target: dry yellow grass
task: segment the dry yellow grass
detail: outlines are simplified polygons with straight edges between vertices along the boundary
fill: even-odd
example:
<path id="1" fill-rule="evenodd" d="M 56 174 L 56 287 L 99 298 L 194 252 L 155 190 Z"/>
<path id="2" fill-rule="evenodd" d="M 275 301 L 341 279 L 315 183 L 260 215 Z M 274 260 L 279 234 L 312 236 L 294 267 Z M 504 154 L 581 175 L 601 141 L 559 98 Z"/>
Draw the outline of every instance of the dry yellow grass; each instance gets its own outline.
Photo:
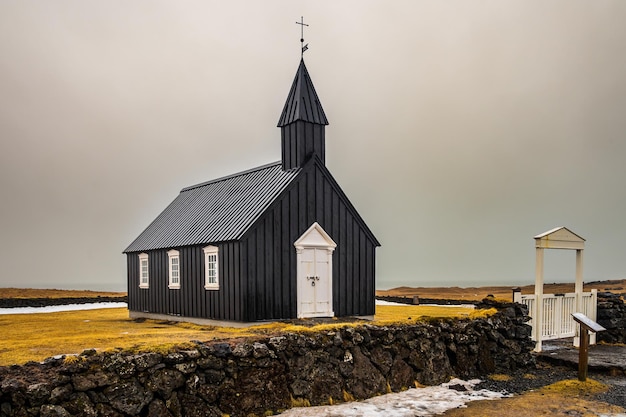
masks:
<path id="1" fill-rule="evenodd" d="M 23 363 L 30 360 L 39 361 L 54 355 L 79 353 L 86 349 L 94 348 L 100 350 L 115 348 L 129 348 L 137 350 L 159 349 L 192 340 L 210 341 L 216 339 L 222 339 L 259 336 L 284 332 L 307 332 L 359 325 L 358 323 L 343 323 L 339 321 L 311 327 L 277 322 L 263 324 L 242 329 L 156 321 L 152 320 L 136 321 L 129 319 L 127 308 L 108 309 L 30 314 L 0 315 L 0 332 L 3 336 L 0 340 L 0 366 Z M 473 310 L 457 307 L 387 306 L 378 306 L 374 324 L 400 323 L 426 316 L 431 317 L 468 317 Z"/>
<path id="2" fill-rule="evenodd" d="M 82 298 L 111 297 L 119 297 L 126 296 L 126 292 L 109 292 L 101 291 L 79 290 L 40 289 L 22 288 L 0 288 L 0 298 Z"/>
<path id="3" fill-rule="evenodd" d="M 376 306 L 375 323 L 382 325 L 421 319 L 425 317 L 442 318 L 448 317 L 455 318 L 468 317 L 476 311 L 468 307 L 429 306 L 412 306 L 414 305 L 400 306 L 393 305 L 389 306 Z"/>
<path id="4" fill-rule="evenodd" d="M 489 375 L 488 378 L 494 381 L 508 381 L 512 379 L 513 378 L 509 375 L 503 374 L 491 374 L 493 375 Z"/>
<path id="5" fill-rule="evenodd" d="M 128 312 L 125 308 L 14 315 L 0 315 L 0 328 L 3 336 L 0 342 L 0 365 L 6 365 L 33 360 L 39 361 L 47 357 L 62 354 L 79 353 L 83 350 L 93 348 L 102 350 L 117 347 L 139 347 L 155 344 L 183 342 L 199 338 L 208 339 L 206 330 L 199 326 L 162 324 L 147 321 L 143 323 L 134 322 L 128 318 Z"/>

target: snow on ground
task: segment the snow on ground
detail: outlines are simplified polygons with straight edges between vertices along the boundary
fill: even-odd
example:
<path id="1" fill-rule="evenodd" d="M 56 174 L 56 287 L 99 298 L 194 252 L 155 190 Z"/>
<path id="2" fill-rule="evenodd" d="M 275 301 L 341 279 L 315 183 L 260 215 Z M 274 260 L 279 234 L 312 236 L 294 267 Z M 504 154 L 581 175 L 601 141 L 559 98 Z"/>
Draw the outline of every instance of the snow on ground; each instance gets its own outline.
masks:
<path id="1" fill-rule="evenodd" d="M 421 388 L 412 388 L 400 393 L 393 393 L 371 398 L 363 401 L 345 403 L 329 406 L 304 407 L 289 409 L 280 415 L 287 417 L 413 417 L 418 416 L 423 417 L 435 416 L 450 409 L 464 407 L 467 402 L 478 400 L 495 400 L 507 396 L 501 393 L 485 390 L 474 391 L 473 387 L 481 381 L 479 380 L 464 381 L 459 379 L 454 379 L 447 383 L 437 386 Z"/>
<path id="2" fill-rule="evenodd" d="M 0 308 L 0 315 L 13 314 L 47 313 L 64 311 L 89 310 L 105 308 L 127 308 L 127 303 L 119 302 L 103 302 L 99 303 L 73 304 L 40 307 L 27 307 L 5 308 Z M 376 305 L 392 305 L 407 306 L 406 304 L 396 303 L 380 300 L 376 300 Z M 460 307 L 473 308 L 473 305 L 440 305 L 440 307 Z"/>
<path id="3" fill-rule="evenodd" d="M 0 315 L 13 314 L 49 313 L 53 312 L 100 309 L 107 308 L 127 308 L 127 303 L 121 302 L 104 302 L 100 303 L 74 304 L 39 307 L 27 307 L 5 308 L 0 308 Z"/>

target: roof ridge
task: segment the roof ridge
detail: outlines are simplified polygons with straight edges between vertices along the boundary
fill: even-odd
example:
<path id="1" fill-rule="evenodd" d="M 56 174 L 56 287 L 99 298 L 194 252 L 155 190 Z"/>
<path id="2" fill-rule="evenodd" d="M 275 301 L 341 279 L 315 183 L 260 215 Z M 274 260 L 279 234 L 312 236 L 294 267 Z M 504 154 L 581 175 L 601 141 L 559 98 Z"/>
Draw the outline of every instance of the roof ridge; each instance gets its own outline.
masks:
<path id="1" fill-rule="evenodd" d="M 275 161 L 267 164 L 239 172 L 208 181 L 183 188 L 180 192 L 183 192 L 202 187 L 212 184 L 230 179 L 241 176 L 246 175 L 253 172 L 273 167 L 277 165 L 282 165 L 282 161 Z"/>

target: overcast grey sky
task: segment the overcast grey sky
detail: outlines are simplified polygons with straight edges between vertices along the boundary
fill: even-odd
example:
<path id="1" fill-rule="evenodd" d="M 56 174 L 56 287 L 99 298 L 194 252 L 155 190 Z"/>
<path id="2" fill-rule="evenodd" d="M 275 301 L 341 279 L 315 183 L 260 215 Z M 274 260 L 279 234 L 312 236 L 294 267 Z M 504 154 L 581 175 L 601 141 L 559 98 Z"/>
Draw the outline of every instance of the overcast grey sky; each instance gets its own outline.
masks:
<path id="1" fill-rule="evenodd" d="M 525 284 L 534 283 L 534 235 L 562 225 L 586 238 L 584 281 L 626 278 L 626 2 L 622 0 L 344 1 L 169 1 L 1 0 L 0 5 L 0 257 L 0 286 L 75 288 L 125 290 L 125 248 L 184 187 L 280 159 L 280 132 L 276 125 L 300 58 L 299 16 L 307 22 L 305 60 L 330 123 L 327 129 L 327 165 L 379 240 L 377 287 L 446 285 Z M 546 253 L 546 281 L 574 281 L 574 253 Z"/>

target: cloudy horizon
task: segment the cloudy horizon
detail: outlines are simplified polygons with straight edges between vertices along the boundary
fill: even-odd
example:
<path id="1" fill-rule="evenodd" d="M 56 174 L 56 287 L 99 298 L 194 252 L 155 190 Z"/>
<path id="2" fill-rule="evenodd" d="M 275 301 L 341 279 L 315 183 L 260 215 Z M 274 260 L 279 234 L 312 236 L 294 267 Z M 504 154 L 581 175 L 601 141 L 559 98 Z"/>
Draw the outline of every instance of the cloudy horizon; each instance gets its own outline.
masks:
<path id="1" fill-rule="evenodd" d="M 310 49 L 303 56 L 330 124 L 326 129 L 326 165 L 383 246 L 377 250 L 377 287 L 430 286 L 524 285 L 534 283 L 534 235 L 562 225 L 585 238 L 584 281 L 626 278 L 626 186 L 626 75 L 626 3 L 618 0 L 488 1 L 286 1 L 138 1 L 128 2 L 9 0 L 0 2 L 0 133 L 2 140 L 0 159 L 2 287 L 72 288 L 126 290 L 126 260 L 122 252 L 176 196 L 181 188 L 280 160 L 280 131 L 276 125 L 300 59 L 300 15 L 309 24 L 304 35 Z M 547 251 L 545 282 L 574 282 L 574 252 Z"/>

